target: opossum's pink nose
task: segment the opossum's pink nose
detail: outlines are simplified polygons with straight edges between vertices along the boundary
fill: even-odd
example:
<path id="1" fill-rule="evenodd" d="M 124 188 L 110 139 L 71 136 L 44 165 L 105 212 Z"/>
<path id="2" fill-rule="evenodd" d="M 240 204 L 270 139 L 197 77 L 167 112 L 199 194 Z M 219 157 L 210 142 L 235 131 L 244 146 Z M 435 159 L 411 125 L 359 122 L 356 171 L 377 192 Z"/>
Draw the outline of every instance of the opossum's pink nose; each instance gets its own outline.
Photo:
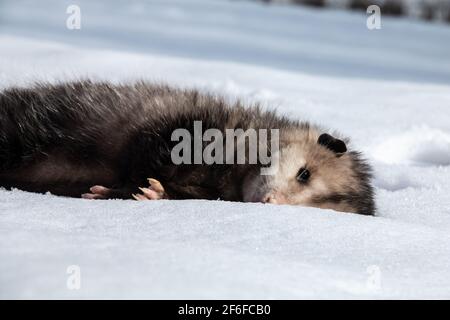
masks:
<path id="1" fill-rule="evenodd" d="M 278 192 L 270 192 L 264 196 L 261 202 L 265 203 L 278 204 L 285 204 L 287 203 L 287 199 L 286 198 L 282 193 Z"/>

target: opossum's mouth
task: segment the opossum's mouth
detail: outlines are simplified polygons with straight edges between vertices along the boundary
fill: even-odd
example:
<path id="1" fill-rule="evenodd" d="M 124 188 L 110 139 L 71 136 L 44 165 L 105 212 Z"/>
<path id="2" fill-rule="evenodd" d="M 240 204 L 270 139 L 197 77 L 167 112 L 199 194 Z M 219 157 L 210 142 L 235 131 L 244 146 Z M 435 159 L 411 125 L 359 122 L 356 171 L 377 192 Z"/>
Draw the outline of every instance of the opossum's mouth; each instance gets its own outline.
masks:
<path id="1" fill-rule="evenodd" d="M 288 204 L 288 202 L 286 196 L 282 193 L 275 190 L 267 189 L 269 190 L 256 190 L 249 195 L 248 198 L 244 193 L 244 197 L 243 202 L 260 203 L 281 204 Z"/>

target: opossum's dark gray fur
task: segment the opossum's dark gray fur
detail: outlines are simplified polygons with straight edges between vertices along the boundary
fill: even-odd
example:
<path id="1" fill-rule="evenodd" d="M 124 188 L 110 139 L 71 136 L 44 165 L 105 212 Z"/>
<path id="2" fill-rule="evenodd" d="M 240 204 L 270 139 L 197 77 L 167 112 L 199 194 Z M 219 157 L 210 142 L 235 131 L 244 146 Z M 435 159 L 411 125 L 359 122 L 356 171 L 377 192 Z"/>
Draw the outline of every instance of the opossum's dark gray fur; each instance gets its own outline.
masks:
<path id="1" fill-rule="evenodd" d="M 164 187 L 168 199 L 220 199 L 234 201 L 256 201 L 267 191 L 258 185 L 270 185 L 259 177 L 259 165 L 173 165 L 170 154 L 172 149 L 178 142 L 171 142 L 171 134 L 175 129 L 184 128 L 192 132 L 194 121 L 202 121 L 203 129 L 216 128 L 223 131 L 227 128 L 281 129 L 281 149 L 290 150 L 282 160 L 282 175 L 277 180 L 293 183 L 289 168 L 297 159 L 288 156 L 295 148 L 305 160 L 312 173 L 311 182 L 299 186 L 293 185 L 283 192 L 283 203 L 308 205 L 366 214 L 374 214 L 373 192 L 370 182 L 370 168 L 357 152 L 351 151 L 339 155 L 323 143 L 319 144 L 317 127 L 280 117 L 272 112 L 261 111 L 257 106 L 244 107 L 239 101 L 231 104 L 221 97 L 192 90 L 185 90 L 140 82 L 130 85 L 118 85 L 81 81 L 55 85 L 38 84 L 30 88 L 10 88 L 0 93 L 0 186 L 8 188 L 14 187 L 35 192 L 50 192 L 57 195 L 79 197 L 94 185 L 102 185 L 108 187 L 106 198 L 131 198 L 132 194 L 138 192 L 138 187 L 146 185 L 149 177 L 159 180 Z M 321 176 L 321 183 L 314 187 L 314 176 Z M 327 177 L 333 180 L 328 184 Z"/>

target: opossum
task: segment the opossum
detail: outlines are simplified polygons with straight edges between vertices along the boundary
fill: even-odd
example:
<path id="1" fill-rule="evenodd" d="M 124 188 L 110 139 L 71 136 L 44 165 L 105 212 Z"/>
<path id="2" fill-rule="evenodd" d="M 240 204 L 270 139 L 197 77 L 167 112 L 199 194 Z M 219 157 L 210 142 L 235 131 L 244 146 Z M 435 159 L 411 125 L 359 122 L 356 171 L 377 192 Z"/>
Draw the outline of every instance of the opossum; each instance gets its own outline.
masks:
<path id="1" fill-rule="evenodd" d="M 203 199 L 310 206 L 373 216 L 375 211 L 374 196 L 371 180 L 371 167 L 358 151 L 347 150 L 348 139 L 331 135 L 319 126 L 303 121 L 289 119 L 254 103 L 250 104 L 194 89 L 184 89 L 142 81 L 129 84 L 115 84 L 83 80 L 56 84 L 38 83 L 26 88 L 11 87 L 0 93 L 0 186 L 10 189 L 17 188 L 27 191 L 90 199 L 127 199 L 146 200 L 169 199 Z M 268 154 L 279 160 L 274 174 L 261 174 L 261 169 L 269 164 L 255 163 L 188 163 L 174 164 L 172 149 L 180 142 L 173 139 L 173 131 L 182 128 L 193 134 L 196 121 L 201 122 L 202 130 L 216 129 L 223 133 L 228 129 L 278 130 L 279 150 L 273 150 L 267 145 Z M 249 149 L 249 142 L 244 142 L 244 148 Z M 203 140 L 202 147 L 208 144 Z"/>

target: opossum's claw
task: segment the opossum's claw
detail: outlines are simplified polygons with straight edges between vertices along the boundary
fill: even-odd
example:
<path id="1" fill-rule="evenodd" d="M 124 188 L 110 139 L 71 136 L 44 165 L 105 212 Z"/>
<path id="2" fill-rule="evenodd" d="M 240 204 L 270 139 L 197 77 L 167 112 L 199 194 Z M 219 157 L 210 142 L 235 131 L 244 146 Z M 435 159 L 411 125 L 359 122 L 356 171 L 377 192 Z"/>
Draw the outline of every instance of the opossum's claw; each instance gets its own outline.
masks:
<path id="1" fill-rule="evenodd" d="M 102 186 L 97 185 L 90 188 L 91 193 L 86 193 L 81 195 L 82 198 L 87 199 L 106 199 L 108 198 L 108 194 L 110 191 L 110 189 Z"/>
<path id="2" fill-rule="evenodd" d="M 157 180 L 152 178 L 149 178 L 147 179 L 150 184 L 151 189 L 154 190 L 159 193 L 164 193 L 165 191 L 161 183 Z"/>
<path id="3" fill-rule="evenodd" d="M 147 188 L 139 188 L 142 192 L 142 194 L 134 194 L 132 195 L 135 199 L 139 201 L 144 200 L 156 200 L 163 199 L 167 198 L 167 196 L 164 189 L 162 185 L 158 180 L 151 178 L 148 179 L 150 186 Z"/>
<path id="4" fill-rule="evenodd" d="M 133 198 L 138 201 L 148 200 L 144 195 L 138 194 L 132 194 Z"/>
<path id="5" fill-rule="evenodd" d="M 139 188 L 142 192 L 145 197 L 152 200 L 156 200 L 160 199 L 160 195 L 155 191 L 151 189 L 147 188 Z"/>

